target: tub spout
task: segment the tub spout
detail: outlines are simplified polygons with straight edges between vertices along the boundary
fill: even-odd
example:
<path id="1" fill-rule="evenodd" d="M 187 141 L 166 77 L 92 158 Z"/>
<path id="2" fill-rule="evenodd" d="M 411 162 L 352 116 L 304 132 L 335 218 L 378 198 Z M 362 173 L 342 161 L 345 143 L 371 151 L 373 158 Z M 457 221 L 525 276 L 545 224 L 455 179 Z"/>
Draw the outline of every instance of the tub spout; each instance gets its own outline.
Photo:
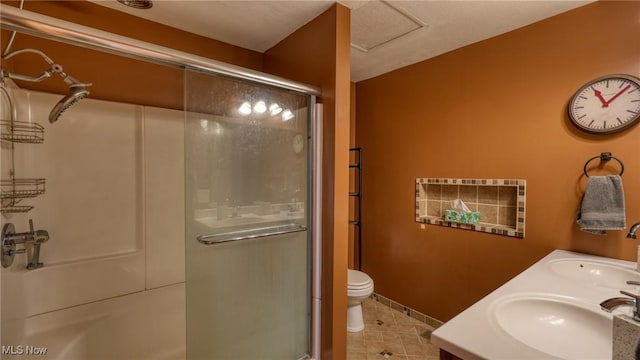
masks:
<path id="1" fill-rule="evenodd" d="M 30 260 L 26 268 L 30 270 L 37 269 L 43 267 L 43 263 L 39 262 L 40 250 L 41 244 L 45 242 L 49 239 L 49 233 L 45 230 L 36 230 L 34 233 L 34 242 L 32 255 Z"/>

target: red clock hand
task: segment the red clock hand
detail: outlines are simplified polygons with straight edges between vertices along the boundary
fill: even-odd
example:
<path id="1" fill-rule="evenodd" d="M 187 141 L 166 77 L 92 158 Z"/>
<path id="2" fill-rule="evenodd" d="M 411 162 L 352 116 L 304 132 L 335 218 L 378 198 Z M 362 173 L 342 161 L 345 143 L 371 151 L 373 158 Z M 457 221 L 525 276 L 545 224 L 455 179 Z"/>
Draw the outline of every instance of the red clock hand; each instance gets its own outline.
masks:
<path id="1" fill-rule="evenodd" d="M 601 92 L 592 87 L 592 88 L 594 91 L 594 93 L 598 98 L 601 102 L 602 103 L 602 107 L 606 107 L 608 106 L 608 102 L 604 99 Z"/>
<path id="2" fill-rule="evenodd" d="M 608 105 L 609 104 L 623 93 L 630 88 L 631 85 L 629 84 L 621 90 L 611 98 L 607 101 L 606 102 L 607 107 Z"/>

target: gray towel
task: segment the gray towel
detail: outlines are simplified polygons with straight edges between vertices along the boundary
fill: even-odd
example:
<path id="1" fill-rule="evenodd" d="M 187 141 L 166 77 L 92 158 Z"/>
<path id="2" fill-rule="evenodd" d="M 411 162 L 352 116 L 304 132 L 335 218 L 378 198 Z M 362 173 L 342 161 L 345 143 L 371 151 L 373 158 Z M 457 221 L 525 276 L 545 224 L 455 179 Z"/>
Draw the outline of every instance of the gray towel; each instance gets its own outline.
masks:
<path id="1" fill-rule="evenodd" d="M 608 176 L 590 176 L 588 179 L 586 190 L 582 200 L 581 207 L 578 213 L 577 220 L 580 230 L 596 234 L 606 234 L 606 230 L 626 230 L 625 206 L 622 180 L 619 175 L 610 175 Z"/>

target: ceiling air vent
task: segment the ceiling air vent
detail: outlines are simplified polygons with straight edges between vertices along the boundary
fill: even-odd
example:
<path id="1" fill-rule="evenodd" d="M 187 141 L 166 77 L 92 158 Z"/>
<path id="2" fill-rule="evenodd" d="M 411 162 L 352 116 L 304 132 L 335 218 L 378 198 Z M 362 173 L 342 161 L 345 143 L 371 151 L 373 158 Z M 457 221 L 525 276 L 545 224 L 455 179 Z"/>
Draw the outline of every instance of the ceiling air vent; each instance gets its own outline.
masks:
<path id="1" fill-rule="evenodd" d="M 385 1 L 368 1 L 367 3 L 359 7 L 353 9 L 351 13 L 351 46 L 363 52 L 367 52 L 379 46 L 401 37 L 426 26 L 417 19 L 408 15 Z"/>

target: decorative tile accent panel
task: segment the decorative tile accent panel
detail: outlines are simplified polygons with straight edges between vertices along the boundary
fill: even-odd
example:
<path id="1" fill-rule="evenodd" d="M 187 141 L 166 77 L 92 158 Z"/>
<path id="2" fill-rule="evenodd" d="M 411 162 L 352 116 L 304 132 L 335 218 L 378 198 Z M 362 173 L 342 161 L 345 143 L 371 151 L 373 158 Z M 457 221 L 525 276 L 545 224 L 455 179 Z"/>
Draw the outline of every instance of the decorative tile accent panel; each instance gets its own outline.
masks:
<path id="1" fill-rule="evenodd" d="M 442 178 L 417 178 L 415 191 L 416 197 L 416 222 L 458 228 L 520 238 L 524 238 L 525 228 L 526 181 L 521 179 L 464 179 Z M 444 211 L 451 208 L 451 200 L 460 199 L 466 204 L 470 211 L 480 212 L 480 222 L 476 224 L 463 224 L 444 220 Z"/>
<path id="2" fill-rule="evenodd" d="M 410 317 L 426 324 L 434 328 L 434 329 L 440 327 L 443 323 L 443 322 L 428 316 L 408 307 L 407 307 L 392 300 L 374 292 L 370 297 L 379 303 L 401 312 Z"/>

